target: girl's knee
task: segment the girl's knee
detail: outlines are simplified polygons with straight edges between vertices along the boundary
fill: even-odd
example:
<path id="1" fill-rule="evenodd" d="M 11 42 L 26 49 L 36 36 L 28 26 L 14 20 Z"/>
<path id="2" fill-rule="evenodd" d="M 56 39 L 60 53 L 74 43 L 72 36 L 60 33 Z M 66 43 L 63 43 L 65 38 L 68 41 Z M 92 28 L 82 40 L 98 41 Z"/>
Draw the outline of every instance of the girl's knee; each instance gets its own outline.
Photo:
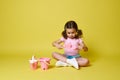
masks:
<path id="1" fill-rule="evenodd" d="M 53 58 L 55 58 L 56 52 L 53 52 L 52 55 Z"/>
<path id="2" fill-rule="evenodd" d="M 54 58 L 56 58 L 59 54 L 60 53 L 54 52 L 52 54 L 53 59 Z"/>
<path id="3" fill-rule="evenodd" d="M 83 65 L 84 66 L 88 66 L 89 62 L 89 60 L 87 59 L 85 59 Z"/>
<path id="4" fill-rule="evenodd" d="M 79 65 L 84 67 L 89 65 L 89 60 L 87 59 L 82 60 L 84 61 L 79 61 Z"/>
<path id="5" fill-rule="evenodd" d="M 89 64 L 89 60 L 87 58 L 85 62 L 86 66 Z"/>

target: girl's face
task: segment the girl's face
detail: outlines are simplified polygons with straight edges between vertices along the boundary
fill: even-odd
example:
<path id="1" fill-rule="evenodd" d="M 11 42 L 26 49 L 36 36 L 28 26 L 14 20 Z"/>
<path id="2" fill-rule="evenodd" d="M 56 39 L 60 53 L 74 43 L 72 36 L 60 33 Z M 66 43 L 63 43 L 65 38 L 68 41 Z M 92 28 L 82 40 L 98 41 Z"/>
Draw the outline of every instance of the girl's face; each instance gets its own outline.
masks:
<path id="1" fill-rule="evenodd" d="M 66 31 L 67 37 L 72 39 L 75 38 L 75 37 L 77 33 L 75 29 L 73 28 L 69 29 L 66 29 Z"/>

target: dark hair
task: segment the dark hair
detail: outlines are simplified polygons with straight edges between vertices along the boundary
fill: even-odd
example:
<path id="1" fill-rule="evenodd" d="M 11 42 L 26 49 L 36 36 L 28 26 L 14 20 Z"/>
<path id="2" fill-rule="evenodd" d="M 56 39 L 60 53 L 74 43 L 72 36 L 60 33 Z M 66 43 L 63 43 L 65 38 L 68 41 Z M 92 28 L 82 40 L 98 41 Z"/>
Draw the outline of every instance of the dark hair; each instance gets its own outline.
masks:
<path id="1" fill-rule="evenodd" d="M 69 21 L 65 24 L 64 28 L 64 32 L 63 30 L 62 35 L 66 40 L 67 38 L 66 29 L 70 29 L 73 28 L 76 30 L 77 34 L 75 37 L 76 39 L 82 37 L 82 30 L 78 29 L 77 23 L 74 21 Z"/>

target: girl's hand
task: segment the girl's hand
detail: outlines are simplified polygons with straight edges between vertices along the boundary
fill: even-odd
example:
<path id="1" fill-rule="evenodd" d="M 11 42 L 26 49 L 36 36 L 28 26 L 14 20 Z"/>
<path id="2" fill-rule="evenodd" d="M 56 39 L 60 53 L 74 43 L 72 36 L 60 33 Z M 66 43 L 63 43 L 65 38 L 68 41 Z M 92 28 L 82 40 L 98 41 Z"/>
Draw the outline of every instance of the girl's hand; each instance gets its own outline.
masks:
<path id="1" fill-rule="evenodd" d="M 62 42 L 60 39 L 55 41 L 52 43 L 53 46 L 59 49 L 63 49 L 63 45 L 61 44 Z"/>
<path id="2" fill-rule="evenodd" d="M 84 52 L 85 51 L 88 51 L 88 47 L 84 46 L 86 47 L 83 47 Z"/>
<path id="3" fill-rule="evenodd" d="M 55 46 L 59 49 L 63 49 L 63 45 L 57 45 Z"/>

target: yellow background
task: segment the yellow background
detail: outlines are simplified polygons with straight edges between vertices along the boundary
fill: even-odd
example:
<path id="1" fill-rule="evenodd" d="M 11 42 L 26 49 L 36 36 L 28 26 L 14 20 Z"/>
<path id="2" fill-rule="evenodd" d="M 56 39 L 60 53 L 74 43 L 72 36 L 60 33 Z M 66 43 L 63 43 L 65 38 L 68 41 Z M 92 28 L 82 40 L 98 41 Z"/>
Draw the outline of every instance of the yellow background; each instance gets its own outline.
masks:
<path id="1" fill-rule="evenodd" d="M 120 31 L 120 1 L 118 0 L 0 0 L 0 76 L 0 80 L 36 80 L 40 80 L 38 79 L 45 80 L 114 80 L 119 80 L 120 70 L 120 57 L 120 35 L 119 37 Z M 31 57 L 32 55 L 36 55 L 37 57 L 41 57 L 45 56 L 47 57 L 51 57 L 51 53 L 55 51 L 60 51 L 57 49 L 52 47 L 51 43 L 61 37 L 61 33 L 63 30 L 64 24 L 70 20 L 74 20 L 78 23 L 79 29 L 83 30 L 84 37 L 83 38 L 89 49 L 89 51 L 85 53 L 84 52 L 80 53 L 85 57 L 89 58 L 91 62 L 90 66 L 77 70 L 73 68 L 69 67 L 57 68 L 54 65 L 56 60 L 52 59 L 51 62 L 51 66 L 49 70 L 45 71 L 40 70 L 40 68 L 34 71 L 30 70 L 28 61 Z M 60 52 L 62 52 L 61 49 Z"/>

